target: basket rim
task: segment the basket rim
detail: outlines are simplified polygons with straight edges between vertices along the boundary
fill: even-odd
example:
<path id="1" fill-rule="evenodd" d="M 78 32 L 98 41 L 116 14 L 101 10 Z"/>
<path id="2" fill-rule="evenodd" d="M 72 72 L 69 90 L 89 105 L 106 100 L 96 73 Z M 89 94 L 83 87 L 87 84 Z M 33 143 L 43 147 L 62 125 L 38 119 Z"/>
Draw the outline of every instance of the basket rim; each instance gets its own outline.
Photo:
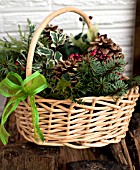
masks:
<path id="1" fill-rule="evenodd" d="M 115 95 L 113 96 L 110 95 L 106 96 L 94 96 L 90 95 L 92 96 L 88 96 L 77 98 L 76 99 L 76 100 L 93 99 L 99 100 L 100 99 L 113 99 L 113 97 L 117 97 Z M 140 86 L 134 86 L 126 91 L 128 92 L 122 96 L 119 96 L 121 97 L 117 99 L 120 99 L 127 98 L 127 94 L 128 96 L 130 92 L 134 90 L 138 90 L 137 91 L 136 95 L 140 96 L 139 91 L 138 93 L 139 87 Z M 45 98 L 39 95 L 35 95 L 36 98 L 41 99 L 45 99 L 46 100 L 47 99 L 51 101 L 70 101 L 68 102 L 72 101 L 70 98 L 66 99 L 61 99 L 49 98 Z M 114 99 L 113 101 L 115 101 Z"/>

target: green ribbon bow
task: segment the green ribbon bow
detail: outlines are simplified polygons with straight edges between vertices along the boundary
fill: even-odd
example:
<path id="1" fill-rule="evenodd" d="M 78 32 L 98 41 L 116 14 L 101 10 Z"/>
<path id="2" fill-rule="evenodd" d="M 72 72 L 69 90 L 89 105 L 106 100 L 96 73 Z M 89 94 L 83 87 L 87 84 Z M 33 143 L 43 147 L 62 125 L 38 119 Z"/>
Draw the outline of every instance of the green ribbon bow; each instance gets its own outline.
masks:
<path id="1" fill-rule="evenodd" d="M 29 95 L 31 108 L 32 114 L 32 119 L 34 130 L 34 134 L 37 141 L 37 134 L 42 141 L 44 141 L 44 138 L 42 133 L 39 127 L 39 115 L 36 107 L 34 95 L 40 92 L 46 88 L 47 86 L 46 78 L 37 71 L 28 77 L 23 81 L 21 77 L 16 73 L 10 72 L 5 79 L 0 82 L 0 93 L 5 96 L 7 97 L 11 97 L 4 110 L 2 115 L 0 129 L 0 138 L 2 142 L 4 145 L 7 144 L 8 140 L 9 134 L 6 130 L 4 126 L 5 123 L 10 114 L 16 109 L 20 101 L 25 100 Z"/>

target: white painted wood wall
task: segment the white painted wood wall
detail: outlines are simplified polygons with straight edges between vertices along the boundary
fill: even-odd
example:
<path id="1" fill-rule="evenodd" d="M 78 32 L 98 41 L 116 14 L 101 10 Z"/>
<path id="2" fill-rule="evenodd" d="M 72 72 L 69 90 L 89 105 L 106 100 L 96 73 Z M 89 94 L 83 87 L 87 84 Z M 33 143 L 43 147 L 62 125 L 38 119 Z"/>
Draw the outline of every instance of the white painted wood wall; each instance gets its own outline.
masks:
<path id="1" fill-rule="evenodd" d="M 115 42 L 121 46 L 125 55 L 126 59 L 129 63 L 126 70 L 126 75 L 131 75 L 132 71 L 133 63 L 133 40 L 134 36 L 135 14 L 135 8 L 136 0 L 68 0 L 11 0 L 0 0 L 0 40 L 4 36 L 6 36 L 6 32 L 8 32 L 12 35 L 16 36 L 18 25 L 19 23 L 23 29 L 26 30 L 27 18 L 28 18 L 34 23 L 38 24 L 49 14 L 54 11 L 63 7 L 70 6 L 76 7 L 82 10 L 89 15 L 93 16 L 93 22 L 98 24 L 99 26 L 100 33 L 107 33 L 109 38 L 110 36 Z M 78 20 L 79 16 L 76 14 L 71 13 L 67 13 L 60 16 L 55 19 L 53 23 L 57 24 L 67 32 L 71 32 L 73 33 L 78 32 L 81 28 L 81 24 Z"/>

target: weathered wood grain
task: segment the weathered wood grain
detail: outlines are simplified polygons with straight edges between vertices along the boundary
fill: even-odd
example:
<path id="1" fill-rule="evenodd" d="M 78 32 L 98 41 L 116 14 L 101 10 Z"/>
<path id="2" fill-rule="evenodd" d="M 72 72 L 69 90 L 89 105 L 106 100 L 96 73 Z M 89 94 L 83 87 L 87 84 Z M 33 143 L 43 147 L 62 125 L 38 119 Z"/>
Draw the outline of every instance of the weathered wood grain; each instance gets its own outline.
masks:
<path id="1" fill-rule="evenodd" d="M 129 167 L 125 165 L 121 164 L 118 164 L 114 162 L 100 161 L 97 160 L 93 161 L 82 161 L 69 163 L 67 166 L 67 170 L 129 170 Z"/>
<path id="2" fill-rule="evenodd" d="M 57 170 L 58 168 L 59 147 L 47 147 L 39 146 L 31 144 L 28 143 L 28 144 L 7 145 L 7 146 L 2 147 L 0 151 L 0 170 Z"/>

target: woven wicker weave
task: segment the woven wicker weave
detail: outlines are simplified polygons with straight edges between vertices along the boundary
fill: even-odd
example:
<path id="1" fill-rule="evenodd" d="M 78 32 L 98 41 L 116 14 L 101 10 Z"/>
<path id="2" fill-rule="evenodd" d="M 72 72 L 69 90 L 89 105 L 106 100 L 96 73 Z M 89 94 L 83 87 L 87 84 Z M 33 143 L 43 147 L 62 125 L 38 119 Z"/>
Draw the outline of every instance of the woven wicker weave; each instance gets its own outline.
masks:
<path id="1" fill-rule="evenodd" d="M 108 96 L 108 97 L 83 97 L 84 104 L 73 103 L 69 100 L 60 100 L 46 99 L 36 95 L 36 103 L 40 118 L 39 123 L 40 128 L 43 133 L 45 140 L 44 142 L 40 141 L 36 141 L 34 138 L 34 131 L 32 123 L 32 116 L 31 109 L 29 101 L 22 101 L 19 105 L 15 112 L 16 117 L 17 121 L 17 126 L 20 133 L 29 141 L 42 145 L 63 146 L 67 146 L 79 149 L 91 147 L 99 147 L 104 146 L 111 143 L 115 143 L 119 142 L 123 138 L 124 138 L 128 129 L 129 122 L 137 100 L 139 96 L 138 87 L 134 87 L 133 89 L 129 90 L 127 94 L 121 98 L 116 101 L 114 101 L 112 97 Z M 77 13 L 82 16 L 85 20 L 89 28 L 93 29 L 92 25 L 89 20 L 88 16 L 81 11 L 75 8 L 70 7 L 64 8 L 52 13 L 44 20 L 36 31 L 33 37 L 30 47 L 28 55 L 26 71 L 26 76 L 32 75 L 32 64 L 34 53 L 35 47 L 38 39 L 41 33 L 46 26 L 52 19 L 61 14 L 67 12 L 73 12 Z"/>

